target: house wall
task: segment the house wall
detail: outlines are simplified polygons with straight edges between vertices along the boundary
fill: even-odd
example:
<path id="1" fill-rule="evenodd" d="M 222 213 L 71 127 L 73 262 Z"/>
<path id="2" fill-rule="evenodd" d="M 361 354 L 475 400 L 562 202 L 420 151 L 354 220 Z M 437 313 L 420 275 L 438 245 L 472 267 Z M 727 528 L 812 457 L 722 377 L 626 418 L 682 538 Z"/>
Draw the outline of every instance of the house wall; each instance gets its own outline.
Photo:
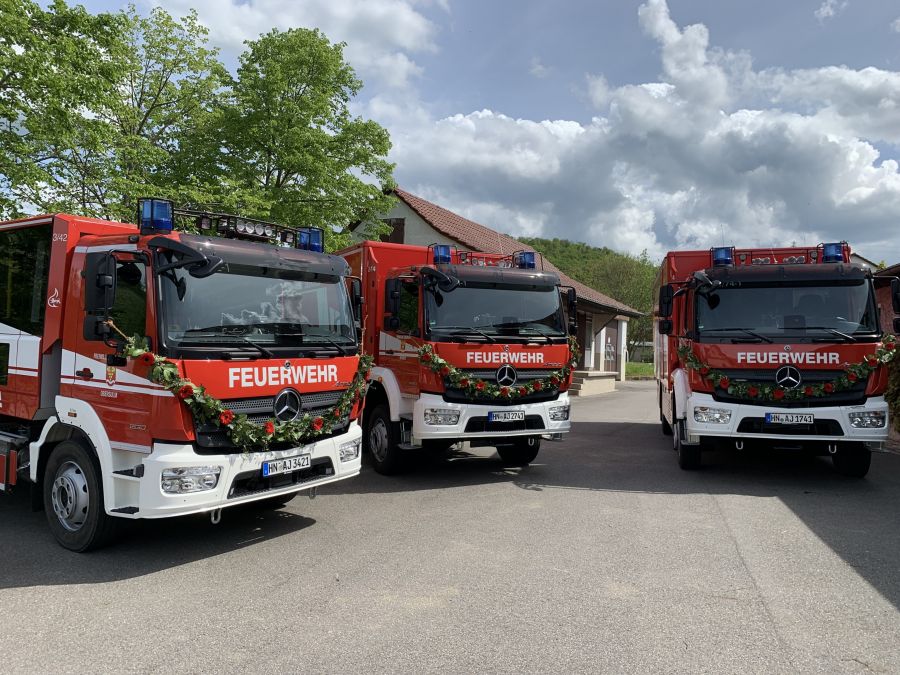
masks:
<path id="1" fill-rule="evenodd" d="M 403 201 L 398 201 L 385 218 L 403 218 L 405 222 L 404 244 L 426 246 L 432 244 L 444 244 L 455 245 L 461 250 L 469 250 L 436 230 Z"/>

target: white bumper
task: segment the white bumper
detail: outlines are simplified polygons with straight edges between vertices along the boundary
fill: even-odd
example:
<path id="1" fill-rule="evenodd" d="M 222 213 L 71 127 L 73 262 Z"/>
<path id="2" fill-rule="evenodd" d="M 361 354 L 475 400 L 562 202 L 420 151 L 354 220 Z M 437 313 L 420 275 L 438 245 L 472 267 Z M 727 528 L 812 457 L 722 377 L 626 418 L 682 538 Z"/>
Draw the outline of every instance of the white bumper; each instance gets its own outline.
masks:
<path id="1" fill-rule="evenodd" d="M 685 426 L 688 442 L 696 442 L 699 437 L 721 437 L 818 441 L 835 443 L 844 442 L 863 442 L 875 445 L 883 444 L 887 439 L 890 426 L 887 404 L 882 396 L 870 397 L 864 405 L 802 408 L 726 403 L 715 401 L 710 394 L 693 393 L 687 398 Z M 741 426 L 741 422 L 748 418 L 764 418 L 766 412 L 801 414 L 813 414 L 816 421 L 834 420 L 840 427 L 841 435 L 817 435 L 777 434 L 775 425 L 765 428 L 776 433 L 756 433 L 738 430 Z M 886 425 L 882 428 L 856 428 L 850 425 L 850 412 L 885 411 Z M 727 423 L 702 423 L 695 420 L 694 411 L 696 406 L 731 410 L 731 420 Z"/>
<path id="2" fill-rule="evenodd" d="M 451 403 L 444 401 L 442 396 L 434 394 L 421 394 L 414 404 L 412 433 L 414 443 L 430 439 L 455 439 L 505 437 L 565 433 L 569 431 L 571 424 L 568 418 L 562 421 L 554 421 L 550 419 L 550 409 L 562 407 L 571 409 L 568 393 L 564 392 L 554 401 L 513 405 L 485 405 L 465 403 Z M 540 428 L 521 428 L 514 430 L 507 429 L 496 431 L 482 430 L 490 412 L 495 411 L 524 411 L 527 423 L 531 416 L 535 422 L 540 418 Z M 459 421 L 454 425 L 431 425 L 425 423 L 424 411 L 429 408 L 459 411 Z M 470 426 L 476 430 L 466 431 Z"/>
<path id="3" fill-rule="evenodd" d="M 361 441 L 362 432 L 358 422 L 353 422 L 345 434 L 288 450 L 253 453 L 217 454 L 197 454 L 191 444 L 154 443 L 152 453 L 143 460 L 144 474 L 139 480 L 137 505 L 138 512 L 126 516 L 133 518 L 160 518 L 208 511 L 281 495 L 286 495 L 359 475 L 361 465 L 360 455 L 347 462 L 340 462 L 339 446 L 352 441 Z M 310 453 L 312 469 L 321 465 L 323 474 L 329 467 L 331 472 L 305 481 L 251 494 L 242 494 L 240 489 L 232 492 L 233 483 L 241 474 L 261 476 L 262 462 L 304 454 Z M 217 486 L 209 491 L 184 494 L 166 494 L 161 487 L 162 470 L 177 467 L 216 466 L 222 467 Z"/>

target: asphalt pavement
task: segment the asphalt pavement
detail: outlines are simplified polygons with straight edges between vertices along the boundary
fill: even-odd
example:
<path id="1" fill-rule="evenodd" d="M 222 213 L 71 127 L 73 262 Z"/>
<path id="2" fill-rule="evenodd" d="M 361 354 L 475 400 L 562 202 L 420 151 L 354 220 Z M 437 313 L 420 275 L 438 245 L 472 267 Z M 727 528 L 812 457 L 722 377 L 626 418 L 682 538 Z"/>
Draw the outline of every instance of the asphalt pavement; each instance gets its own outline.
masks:
<path id="1" fill-rule="evenodd" d="M 419 459 L 404 476 L 383 477 L 365 468 L 363 476 L 323 489 L 315 501 L 300 496 L 278 511 L 226 510 L 219 526 L 202 517 L 132 524 L 115 546 L 90 554 L 71 554 L 53 543 L 41 513 L 31 513 L 25 494 L 0 497 L 0 672 L 526 672 L 900 672 L 900 455 L 876 455 L 868 478 L 854 481 L 835 474 L 828 460 L 775 453 L 725 453 L 708 456 L 701 472 L 679 471 L 669 438 L 660 433 L 652 383 L 624 383 L 616 393 L 575 400 L 573 433 L 563 443 L 545 443 L 535 465 L 506 470 L 489 448 L 457 453 L 448 459 Z"/>

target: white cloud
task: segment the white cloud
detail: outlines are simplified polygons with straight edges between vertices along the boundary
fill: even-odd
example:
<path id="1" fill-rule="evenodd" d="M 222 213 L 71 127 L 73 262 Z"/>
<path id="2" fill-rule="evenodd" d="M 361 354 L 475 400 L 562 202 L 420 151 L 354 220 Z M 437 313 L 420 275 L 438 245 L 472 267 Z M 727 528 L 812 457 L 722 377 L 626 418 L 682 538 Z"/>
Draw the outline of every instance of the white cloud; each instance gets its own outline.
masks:
<path id="1" fill-rule="evenodd" d="M 552 72 L 552 68 L 544 65 L 537 56 L 532 57 L 529 70 L 530 74 L 539 79 L 543 79 L 549 76 Z"/>
<path id="2" fill-rule="evenodd" d="M 345 53 L 349 61 L 365 80 L 373 78 L 383 87 L 403 88 L 421 73 L 421 69 L 411 58 L 411 54 L 435 51 L 436 27 L 420 10 L 420 6 L 436 5 L 448 11 L 446 0 L 438 0 L 434 3 L 424 0 L 149 0 L 153 4 L 158 5 L 179 16 L 195 8 L 202 23 L 209 28 L 211 41 L 233 57 L 243 51 L 243 41 L 254 39 L 275 27 L 283 30 L 295 27 L 318 28 L 333 42 L 347 42 Z"/>
<path id="3" fill-rule="evenodd" d="M 895 32 L 900 33 L 900 17 L 899 17 L 893 21 L 890 25 L 891 29 Z"/>
<path id="4" fill-rule="evenodd" d="M 814 13 L 815 17 L 820 21 L 824 21 L 826 19 L 832 18 L 845 9 L 848 4 L 848 0 L 824 0 L 819 8 Z"/>

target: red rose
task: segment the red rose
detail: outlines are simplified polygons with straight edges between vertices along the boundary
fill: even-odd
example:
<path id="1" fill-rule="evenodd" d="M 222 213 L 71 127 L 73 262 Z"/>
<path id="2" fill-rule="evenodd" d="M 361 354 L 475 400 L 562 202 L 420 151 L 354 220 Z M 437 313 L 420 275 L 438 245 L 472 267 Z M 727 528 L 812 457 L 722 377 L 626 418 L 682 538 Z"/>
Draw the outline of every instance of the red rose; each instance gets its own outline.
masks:
<path id="1" fill-rule="evenodd" d="M 872 368 L 874 368 L 878 366 L 879 362 L 877 358 L 873 357 L 867 357 L 867 365 Z"/>
<path id="2" fill-rule="evenodd" d="M 426 351 L 422 353 L 421 358 L 422 361 L 429 362 L 432 360 L 432 355 L 431 353 Z"/>
<path id="3" fill-rule="evenodd" d="M 316 431 L 321 430 L 324 424 L 324 420 L 320 416 L 313 419 L 311 426 Z"/>
<path id="4" fill-rule="evenodd" d="M 810 386 L 806 386 L 804 390 L 804 394 L 807 396 L 812 396 L 814 393 L 814 388 Z"/>
<path id="5" fill-rule="evenodd" d="M 264 426 L 264 430 L 266 434 L 270 436 L 274 434 L 275 428 L 275 424 L 271 421 L 267 421 Z"/>
<path id="6" fill-rule="evenodd" d="M 187 384 L 180 387 L 177 392 L 177 396 L 181 399 L 184 400 L 194 395 L 194 389 L 191 385 Z"/>
<path id="7" fill-rule="evenodd" d="M 500 391 L 500 395 L 505 397 L 509 395 L 510 390 L 509 387 L 501 387 Z"/>
<path id="8" fill-rule="evenodd" d="M 470 384 L 468 379 L 464 378 L 462 378 L 459 382 L 459 387 L 463 388 L 467 388 Z"/>
<path id="9" fill-rule="evenodd" d="M 333 412 L 334 417 L 337 418 L 341 418 L 343 414 L 342 410 L 338 408 L 335 408 Z"/>
<path id="10" fill-rule="evenodd" d="M 560 384 L 560 380 L 557 376 L 553 375 L 555 376 L 551 376 L 550 381 L 552 385 L 556 386 Z"/>
<path id="11" fill-rule="evenodd" d="M 895 349 L 896 345 L 896 343 L 892 341 L 888 342 L 883 343 L 884 348 L 889 351 L 891 351 Z"/>
<path id="12" fill-rule="evenodd" d="M 752 398 L 756 397 L 759 393 L 759 390 L 754 386 L 750 386 L 747 391 L 748 396 Z"/>
<path id="13" fill-rule="evenodd" d="M 704 376 L 708 374 L 710 372 L 710 368 L 709 367 L 704 365 L 699 368 L 699 370 L 700 374 Z"/>
<path id="14" fill-rule="evenodd" d="M 478 381 L 475 386 L 478 391 L 483 391 L 485 387 L 485 382 L 483 381 Z"/>
<path id="15" fill-rule="evenodd" d="M 527 395 L 527 388 L 523 386 L 518 389 L 518 392 L 520 396 L 524 396 Z"/>
<path id="16" fill-rule="evenodd" d="M 847 375 L 848 380 L 851 382 L 855 382 L 858 380 L 858 376 L 853 372 L 849 372 Z"/>
<path id="17" fill-rule="evenodd" d="M 834 390 L 834 384 L 829 382 L 823 385 L 823 388 L 826 393 L 832 393 Z"/>
<path id="18" fill-rule="evenodd" d="M 728 388 L 730 384 L 730 379 L 726 376 L 722 376 L 719 380 L 718 384 L 721 389 L 728 389 Z"/>
<path id="19" fill-rule="evenodd" d="M 540 380 L 533 382 L 533 389 L 536 391 L 541 391 L 543 386 L 541 381 Z"/>
<path id="20" fill-rule="evenodd" d="M 155 359 L 154 355 L 149 352 L 145 352 L 139 356 L 138 359 L 141 364 L 149 366 L 155 364 Z"/>
<path id="21" fill-rule="evenodd" d="M 222 411 L 219 415 L 219 420 L 222 425 L 227 425 L 231 424 L 234 419 L 234 413 L 230 410 L 227 409 Z"/>
<path id="22" fill-rule="evenodd" d="M 445 377 L 449 375 L 451 371 L 449 367 L 447 366 L 443 366 L 440 370 L 440 374 Z"/>
<path id="23" fill-rule="evenodd" d="M 774 398 L 777 400 L 782 400 L 785 396 L 785 391 L 781 389 L 776 389 L 773 393 Z"/>

